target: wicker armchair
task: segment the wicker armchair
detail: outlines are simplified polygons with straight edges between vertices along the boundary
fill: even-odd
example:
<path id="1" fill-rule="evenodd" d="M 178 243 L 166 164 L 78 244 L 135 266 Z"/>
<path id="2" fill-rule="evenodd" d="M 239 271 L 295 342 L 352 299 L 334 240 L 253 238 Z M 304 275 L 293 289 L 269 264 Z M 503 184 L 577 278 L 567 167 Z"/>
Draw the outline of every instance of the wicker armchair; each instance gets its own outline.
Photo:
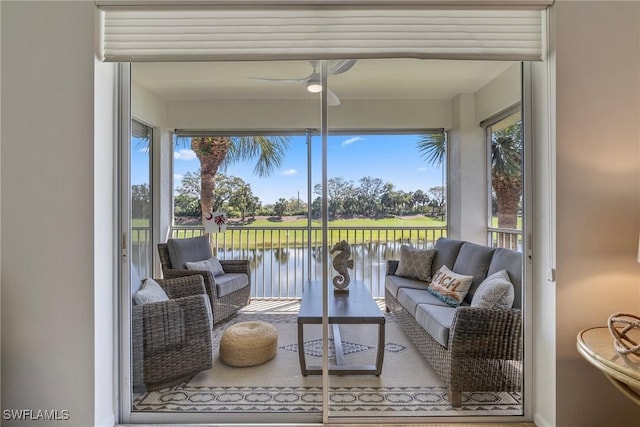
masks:
<path id="1" fill-rule="evenodd" d="M 250 269 L 248 260 L 219 260 L 225 272 L 224 276 L 241 274 L 246 275 L 246 286 L 228 293 L 221 287 L 222 277 L 213 275 L 209 270 L 190 270 L 174 266 L 170 254 L 169 246 L 172 239 L 167 242 L 158 244 L 158 251 L 164 278 L 170 278 L 183 277 L 193 275 L 200 275 L 204 278 L 205 290 L 209 296 L 215 325 L 236 314 L 239 309 L 250 303 Z M 210 245 L 207 255 L 197 252 L 192 255 L 191 261 L 200 261 L 212 257 Z M 202 244 L 205 238 L 208 246 L 208 235 L 189 239 L 177 239 L 182 242 L 191 241 Z"/>
<path id="2" fill-rule="evenodd" d="M 211 330 L 213 326 L 210 306 L 205 290 L 202 276 L 194 276 L 165 280 L 160 279 L 156 280 L 164 290 L 170 300 L 132 306 L 132 323 L 133 377 L 134 391 L 146 390 L 150 391 L 172 386 L 188 379 L 198 372 L 211 368 L 213 364 L 213 354 Z"/>

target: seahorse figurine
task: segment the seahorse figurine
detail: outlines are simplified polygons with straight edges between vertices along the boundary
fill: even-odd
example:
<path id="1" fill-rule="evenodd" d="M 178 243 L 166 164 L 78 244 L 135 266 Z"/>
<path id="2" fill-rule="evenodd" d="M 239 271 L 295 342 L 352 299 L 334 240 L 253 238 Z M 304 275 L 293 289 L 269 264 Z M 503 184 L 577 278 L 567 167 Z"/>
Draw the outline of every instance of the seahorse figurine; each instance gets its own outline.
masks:
<path id="1" fill-rule="evenodd" d="M 342 240 L 334 245 L 330 252 L 332 255 L 335 251 L 340 253 L 333 258 L 333 267 L 340 275 L 333 277 L 333 284 L 335 287 L 335 292 L 348 292 L 347 288 L 350 282 L 350 278 L 348 269 L 353 269 L 353 260 L 349 259 L 351 255 L 350 245 L 344 240 Z"/>

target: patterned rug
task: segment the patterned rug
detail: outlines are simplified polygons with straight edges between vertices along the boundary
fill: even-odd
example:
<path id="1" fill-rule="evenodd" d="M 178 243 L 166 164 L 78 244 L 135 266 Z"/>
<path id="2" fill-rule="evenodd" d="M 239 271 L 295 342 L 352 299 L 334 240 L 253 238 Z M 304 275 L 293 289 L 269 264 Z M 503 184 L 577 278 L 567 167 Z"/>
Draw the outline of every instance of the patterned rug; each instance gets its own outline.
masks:
<path id="1" fill-rule="evenodd" d="M 134 411 L 155 412 L 207 412 L 230 413 L 236 412 L 309 413 L 322 412 L 322 376 L 301 376 L 298 357 L 296 314 L 267 314 L 241 313 L 230 321 L 214 329 L 215 360 L 214 367 L 195 376 L 188 382 L 174 387 L 139 395 L 134 400 Z M 329 412 L 335 416 L 445 416 L 522 415 L 521 397 L 519 393 L 493 393 L 485 392 L 463 393 L 463 404 L 461 408 L 451 408 L 446 388 L 432 369 L 400 329 L 392 315 L 387 317 L 385 355 L 382 375 L 329 376 Z M 274 359 L 260 366 L 245 368 L 233 368 L 225 365 L 219 360 L 217 348 L 223 331 L 228 325 L 249 320 L 261 320 L 270 322 L 279 330 L 278 354 Z M 373 363 L 376 353 L 377 325 L 343 325 L 342 329 L 342 345 L 347 363 Z M 306 325 L 304 349 L 308 363 L 321 364 L 322 352 L 321 328 L 317 325 Z M 334 356 L 334 342 L 329 339 L 329 358 Z"/>

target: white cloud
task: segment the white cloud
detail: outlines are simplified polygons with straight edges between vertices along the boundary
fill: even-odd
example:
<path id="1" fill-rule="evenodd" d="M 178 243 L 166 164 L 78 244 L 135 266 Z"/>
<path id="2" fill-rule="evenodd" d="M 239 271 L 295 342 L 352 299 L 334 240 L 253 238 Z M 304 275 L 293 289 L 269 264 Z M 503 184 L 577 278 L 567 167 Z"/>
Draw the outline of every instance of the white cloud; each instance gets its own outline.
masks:
<path id="1" fill-rule="evenodd" d="M 299 172 L 295 169 L 287 169 L 282 172 L 281 175 L 286 176 L 294 175 L 298 173 Z"/>
<path id="2" fill-rule="evenodd" d="M 364 138 L 357 136 L 348 139 L 342 142 L 342 146 L 350 145 L 351 144 L 359 141 L 364 140 Z"/>
<path id="3" fill-rule="evenodd" d="M 418 171 L 423 172 L 427 171 L 427 168 L 425 167 L 420 167 L 419 166 Z"/>
<path id="4" fill-rule="evenodd" d="M 185 161 L 197 159 L 194 151 L 189 149 L 181 149 L 178 151 L 174 152 L 174 159 L 185 160 Z"/>
<path id="5" fill-rule="evenodd" d="M 174 184 L 176 187 L 180 186 L 184 175 L 180 174 L 174 174 L 173 176 L 173 180 Z"/>

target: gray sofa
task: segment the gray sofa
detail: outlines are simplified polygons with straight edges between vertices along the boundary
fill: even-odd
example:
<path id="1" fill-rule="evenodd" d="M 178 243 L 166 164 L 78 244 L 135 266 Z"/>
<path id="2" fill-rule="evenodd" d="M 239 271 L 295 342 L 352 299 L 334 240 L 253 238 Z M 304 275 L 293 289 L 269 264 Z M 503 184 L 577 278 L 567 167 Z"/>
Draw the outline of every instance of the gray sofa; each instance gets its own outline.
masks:
<path id="1" fill-rule="evenodd" d="M 436 242 L 431 271 L 434 276 L 443 264 L 456 273 L 473 276 L 471 286 L 461 305 L 454 307 L 447 304 L 427 290 L 428 282 L 395 275 L 399 261 L 388 261 L 385 282 L 385 299 L 387 310 L 395 314 L 403 329 L 448 386 L 452 406 L 459 407 L 462 403 L 461 392 L 482 391 L 520 391 L 522 382 L 522 254 L 508 249 L 493 248 L 458 240 L 442 238 Z M 485 278 L 505 269 L 513 286 L 513 308 L 483 308 L 470 306 L 474 295 Z"/>

